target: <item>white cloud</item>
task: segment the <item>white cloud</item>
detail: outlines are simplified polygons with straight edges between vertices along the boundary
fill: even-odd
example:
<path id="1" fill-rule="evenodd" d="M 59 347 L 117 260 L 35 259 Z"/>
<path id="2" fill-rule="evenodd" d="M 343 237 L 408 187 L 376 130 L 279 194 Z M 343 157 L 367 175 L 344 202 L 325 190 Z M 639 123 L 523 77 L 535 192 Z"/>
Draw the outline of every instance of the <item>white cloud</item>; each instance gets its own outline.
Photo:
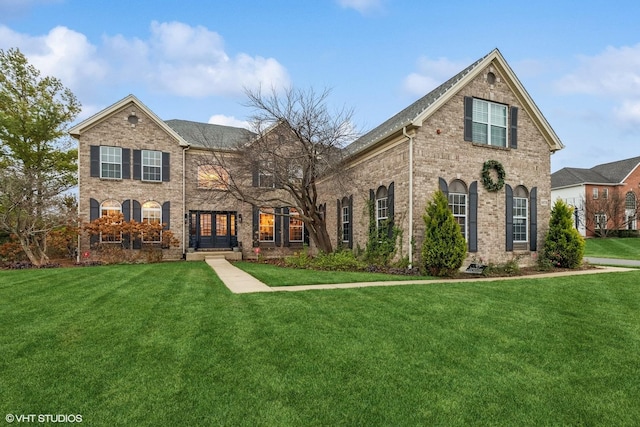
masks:
<path id="1" fill-rule="evenodd" d="M 151 35 L 148 41 L 137 39 L 127 39 L 120 35 L 104 39 L 112 61 L 120 63 L 125 76 L 130 79 L 138 79 L 144 84 L 151 84 L 155 90 L 165 91 L 179 96 L 202 97 L 213 95 L 234 95 L 243 93 L 245 88 L 255 88 L 261 85 L 280 88 L 289 85 L 289 78 L 286 69 L 275 59 L 241 53 L 232 58 L 225 51 L 222 36 L 201 26 L 192 27 L 178 22 L 164 23 L 152 22 L 151 27 Z"/>
<path id="2" fill-rule="evenodd" d="M 210 116 L 208 123 L 241 128 L 250 129 L 250 122 L 238 119 L 233 116 L 227 116 L 219 114 Z"/>
<path id="3" fill-rule="evenodd" d="M 381 10 L 383 6 L 383 0 L 337 0 L 337 2 L 341 7 L 346 8 L 350 8 L 355 10 L 362 14 L 367 14 L 371 12 Z"/>
<path id="4" fill-rule="evenodd" d="M 634 46 L 608 47 L 602 52 L 593 56 L 579 56 L 579 65 L 574 71 L 555 82 L 555 86 L 559 92 L 569 94 L 580 94 L 598 96 L 615 104 L 612 110 L 613 115 L 620 125 L 624 127 L 638 126 L 640 122 L 640 43 Z M 603 103 L 603 100 L 594 102 Z"/>
<path id="5" fill-rule="evenodd" d="M 18 33 L 5 26 L 0 26 L 0 48 L 19 47 L 33 65 L 45 75 L 57 76 L 80 97 L 88 91 L 103 89 L 108 85 L 114 87 L 119 84 L 130 87 L 140 85 L 157 92 L 163 92 L 184 97 L 202 97 L 214 95 L 238 95 L 244 93 L 244 88 L 256 88 L 260 86 L 280 88 L 290 84 L 287 71 L 276 59 L 240 53 L 233 58 L 225 52 L 223 40 L 220 35 L 201 26 L 190 26 L 179 22 L 163 23 L 152 22 L 149 39 L 129 38 L 122 35 L 104 36 L 99 45 L 91 44 L 85 35 L 62 26 L 54 28 L 45 36 L 34 36 Z"/>
<path id="6" fill-rule="evenodd" d="M 579 56 L 580 65 L 574 72 L 567 75 L 556 82 L 556 87 L 561 91 L 567 93 L 576 93 L 626 97 L 631 94 L 640 95 L 640 44 L 628 47 L 624 46 L 619 48 L 611 47 L 606 48 L 604 52 L 594 56 Z"/>
<path id="7" fill-rule="evenodd" d="M 640 100 L 625 100 L 620 106 L 615 108 L 614 112 L 616 119 L 624 125 L 629 126 L 636 126 L 640 125 Z"/>
<path id="8" fill-rule="evenodd" d="M 418 59 L 418 71 L 410 74 L 404 79 L 403 86 L 405 91 L 413 95 L 424 95 L 450 78 L 462 70 L 466 65 L 462 63 L 454 62 L 446 58 L 440 58 L 435 60 L 424 57 Z"/>
<path id="9" fill-rule="evenodd" d="M 14 47 L 18 47 L 31 63 L 40 71 L 42 76 L 54 76 L 61 80 L 64 85 L 69 87 L 74 91 L 80 91 L 97 83 L 106 77 L 108 70 L 107 63 L 98 56 L 96 47 L 91 44 L 84 35 L 62 26 L 54 27 L 48 34 L 35 37 L 18 33 L 5 26 L 0 26 L 0 47 L 6 49 Z"/>

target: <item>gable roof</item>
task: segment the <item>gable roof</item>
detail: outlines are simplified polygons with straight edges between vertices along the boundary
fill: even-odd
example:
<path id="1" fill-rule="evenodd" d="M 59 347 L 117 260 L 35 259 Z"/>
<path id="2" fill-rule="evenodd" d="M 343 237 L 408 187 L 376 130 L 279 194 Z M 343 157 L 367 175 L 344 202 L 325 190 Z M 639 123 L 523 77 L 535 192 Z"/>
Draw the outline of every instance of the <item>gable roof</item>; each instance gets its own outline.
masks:
<path id="1" fill-rule="evenodd" d="M 566 167 L 556 172 L 551 175 L 551 188 L 556 189 L 560 188 L 586 184 L 599 184 L 618 185 L 625 182 L 627 178 L 640 164 L 640 156 L 632 158 L 597 165 L 589 169 Z"/>
<path id="2" fill-rule="evenodd" d="M 238 144 L 246 142 L 254 138 L 255 134 L 247 129 L 235 127 L 173 119 L 164 122 L 183 138 L 190 146 L 206 148 L 229 149 L 237 148 Z"/>
<path id="3" fill-rule="evenodd" d="M 130 94 L 124 98 L 81 122 L 70 129 L 69 134 L 74 137 L 78 138 L 82 133 L 120 109 L 130 103 L 134 104 L 149 117 L 159 126 L 179 143 L 180 146 L 188 146 L 188 143 L 177 133 L 163 121 L 151 110 L 138 99 L 134 95 Z"/>
<path id="4" fill-rule="evenodd" d="M 392 117 L 359 138 L 346 148 L 348 154 L 353 155 L 371 148 L 387 138 L 400 133 L 405 127 L 414 126 L 419 126 L 443 104 L 450 99 L 461 89 L 491 63 L 493 62 L 506 78 L 505 79 L 522 103 L 523 107 L 528 111 L 534 122 L 544 137 L 552 152 L 565 148 L 560 140 L 518 79 L 515 74 L 497 48 L 488 54 L 476 61 L 448 80 Z"/>

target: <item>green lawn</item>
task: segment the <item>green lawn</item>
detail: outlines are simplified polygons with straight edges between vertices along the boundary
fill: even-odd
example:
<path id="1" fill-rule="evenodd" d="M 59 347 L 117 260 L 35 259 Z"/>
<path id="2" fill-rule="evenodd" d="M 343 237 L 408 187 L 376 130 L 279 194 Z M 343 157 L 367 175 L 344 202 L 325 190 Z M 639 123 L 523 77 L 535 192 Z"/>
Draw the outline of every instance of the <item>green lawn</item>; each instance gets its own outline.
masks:
<path id="1" fill-rule="evenodd" d="M 305 285 L 328 284 L 363 282 L 382 281 L 415 280 L 429 279 L 431 277 L 421 276 L 393 275 L 387 274 L 363 272 L 327 271 L 285 268 L 273 265 L 242 261 L 232 263 L 237 267 L 250 274 L 269 286 L 286 286 Z"/>
<path id="2" fill-rule="evenodd" d="M 636 425 L 640 417 L 640 272 L 464 284 L 436 284 L 285 293 L 231 294 L 204 263 L 168 263 L 164 264 L 0 272 L 0 414 L 82 414 L 83 425 L 100 426 L 216 425 L 277 426 L 346 425 L 350 426 L 471 425 Z"/>
<path id="3" fill-rule="evenodd" d="M 585 256 L 592 257 L 614 258 L 623 259 L 640 260 L 640 238 L 589 238 L 591 239 L 586 239 Z"/>

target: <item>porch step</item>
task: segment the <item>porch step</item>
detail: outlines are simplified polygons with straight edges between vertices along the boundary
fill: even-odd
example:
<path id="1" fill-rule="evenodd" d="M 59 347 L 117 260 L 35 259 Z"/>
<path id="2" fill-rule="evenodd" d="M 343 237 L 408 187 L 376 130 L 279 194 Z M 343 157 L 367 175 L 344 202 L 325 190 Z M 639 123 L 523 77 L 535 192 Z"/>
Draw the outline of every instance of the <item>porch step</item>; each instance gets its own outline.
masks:
<path id="1" fill-rule="evenodd" d="M 242 252 L 238 251 L 209 251 L 187 252 L 186 255 L 186 261 L 202 261 L 208 259 L 224 259 L 232 261 L 242 260 Z"/>

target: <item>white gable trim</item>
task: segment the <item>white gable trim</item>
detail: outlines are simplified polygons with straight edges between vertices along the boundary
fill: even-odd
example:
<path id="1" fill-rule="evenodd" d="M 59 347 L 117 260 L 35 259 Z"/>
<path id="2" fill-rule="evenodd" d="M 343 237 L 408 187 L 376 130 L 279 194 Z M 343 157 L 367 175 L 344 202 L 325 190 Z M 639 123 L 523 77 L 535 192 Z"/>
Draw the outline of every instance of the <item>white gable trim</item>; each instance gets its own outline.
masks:
<path id="1" fill-rule="evenodd" d="M 82 133 L 123 107 L 130 103 L 132 103 L 152 119 L 157 125 L 178 142 L 179 145 L 183 147 L 188 147 L 189 145 L 184 139 L 163 121 L 151 110 L 136 97 L 131 94 L 99 112 L 71 128 L 69 132 L 70 135 L 76 138 L 80 137 Z"/>

